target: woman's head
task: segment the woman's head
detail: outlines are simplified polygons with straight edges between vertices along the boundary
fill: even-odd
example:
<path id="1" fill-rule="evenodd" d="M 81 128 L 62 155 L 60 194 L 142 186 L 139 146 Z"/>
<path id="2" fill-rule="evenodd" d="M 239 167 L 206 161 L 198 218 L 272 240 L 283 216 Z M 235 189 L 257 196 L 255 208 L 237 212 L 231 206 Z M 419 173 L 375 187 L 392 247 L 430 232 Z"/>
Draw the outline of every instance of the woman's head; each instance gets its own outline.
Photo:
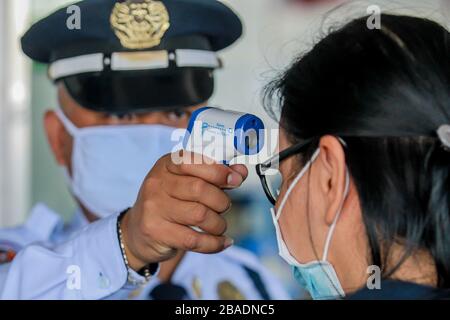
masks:
<path id="1" fill-rule="evenodd" d="M 279 200 L 283 198 L 292 182 L 317 148 L 321 151 L 305 175 L 294 187 L 287 200 L 279 221 L 283 236 L 292 255 L 300 262 L 304 263 L 322 258 L 326 240 L 333 222 L 337 221 L 327 258 L 333 265 L 344 288 L 349 291 L 365 285 L 367 265 L 379 265 L 384 276 L 419 282 L 450 288 L 450 173 L 450 152 L 444 150 L 435 132 L 442 124 L 450 124 L 450 33 L 441 26 L 429 20 L 404 16 L 381 15 L 381 30 L 367 29 L 366 18 L 360 18 L 331 33 L 306 54 L 300 58 L 278 79 L 269 85 L 266 95 L 273 102 L 274 95 L 281 109 L 280 150 L 312 138 L 305 151 L 280 163 L 283 181 Z M 350 176 L 349 193 L 345 193 L 347 169 Z M 275 113 L 271 103 L 270 110 Z"/>

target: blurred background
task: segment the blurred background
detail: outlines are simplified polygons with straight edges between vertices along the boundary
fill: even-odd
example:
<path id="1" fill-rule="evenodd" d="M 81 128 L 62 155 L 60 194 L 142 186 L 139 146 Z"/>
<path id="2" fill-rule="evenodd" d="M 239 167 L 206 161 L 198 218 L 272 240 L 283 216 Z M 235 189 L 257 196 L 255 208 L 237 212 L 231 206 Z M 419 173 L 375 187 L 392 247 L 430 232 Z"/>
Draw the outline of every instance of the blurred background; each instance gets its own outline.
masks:
<path id="1" fill-rule="evenodd" d="M 55 90 L 48 78 L 46 66 L 30 63 L 21 52 L 19 38 L 31 24 L 73 0 L 0 0 L 0 227 L 13 226 L 23 222 L 34 204 L 43 202 L 69 219 L 75 207 L 60 171 L 52 157 L 43 132 L 42 121 L 44 110 L 57 107 Z M 449 27 L 450 21 L 450 0 L 395 0 L 375 1 L 313 0 L 222 0 L 237 11 L 245 25 L 244 37 L 234 46 L 221 53 L 226 68 L 216 72 L 217 86 L 211 105 L 253 113 L 263 118 L 269 127 L 276 127 L 275 122 L 266 116 L 261 104 L 261 91 L 265 84 L 286 68 L 293 59 L 309 49 L 332 27 L 339 26 L 352 18 L 366 15 L 368 7 L 376 5 L 384 12 L 404 13 L 434 19 Z M 301 295 L 292 280 L 290 270 L 278 256 L 275 235 L 269 211 L 270 206 L 264 195 L 253 168 L 249 168 L 252 175 L 242 189 L 232 194 L 234 199 L 233 212 L 229 217 L 232 223 L 230 234 L 241 245 L 251 250 L 261 257 L 262 261 L 283 280 L 294 298 Z"/>

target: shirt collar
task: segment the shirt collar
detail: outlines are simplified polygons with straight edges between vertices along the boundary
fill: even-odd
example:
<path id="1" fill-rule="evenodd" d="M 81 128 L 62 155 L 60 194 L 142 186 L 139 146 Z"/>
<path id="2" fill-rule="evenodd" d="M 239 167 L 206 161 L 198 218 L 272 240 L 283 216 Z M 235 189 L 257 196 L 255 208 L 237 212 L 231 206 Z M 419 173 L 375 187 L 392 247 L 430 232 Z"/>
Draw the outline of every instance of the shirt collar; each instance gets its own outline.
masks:
<path id="1" fill-rule="evenodd" d="M 84 214 L 81 208 L 79 207 L 78 206 L 70 222 L 68 223 L 67 228 L 70 231 L 74 231 L 74 232 L 82 229 L 89 225 L 90 223 Z"/>
<path id="2" fill-rule="evenodd" d="M 63 229 L 64 223 L 61 217 L 55 212 L 42 203 L 38 203 L 32 210 L 30 216 L 27 220 L 24 227 L 31 231 L 37 236 L 40 241 L 48 241 L 57 233 Z"/>

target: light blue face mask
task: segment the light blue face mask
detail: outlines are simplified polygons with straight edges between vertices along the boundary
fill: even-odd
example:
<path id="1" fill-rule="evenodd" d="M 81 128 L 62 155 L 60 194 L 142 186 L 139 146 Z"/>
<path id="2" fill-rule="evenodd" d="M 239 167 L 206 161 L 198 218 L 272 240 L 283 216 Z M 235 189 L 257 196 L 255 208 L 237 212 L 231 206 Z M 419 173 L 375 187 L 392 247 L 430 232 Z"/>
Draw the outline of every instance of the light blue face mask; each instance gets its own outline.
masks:
<path id="1" fill-rule="evenodd" d="M 72 192 L 85 208 L 100 218 L 121 212 L 134 204 L 143 181 L 158 159 L 164 155 L 181 149 L 181 142 L 186 130 L 159 125 L 115 125 L 78 128 L 58 109 L 56 113 L 73 139 L 72 162 L 71 175 L 68 174 L 68 170 L 64 168 Z"/>
<path id="2" fill-rule="evenodd" d="M 272 208 L 272 215 L 274 224 L 276 231 L 277 239 L 279 250 L 279 254 L 286 262 L 292 266 L 293 274 L 300 286 L 307 290 L 313 299 L 332 299 L 343 298 L 345 294 L 333 266 L 327 261 L 327 257 L 331 240 L 339 217 L 342 210 L 342 204 L 337 213 L 328 233 L 326 240 L 322 259 L 319 261 L 313 261 L 305 264 L 299 263 L 289 250 L 283 238 L 278 221 L 289 196 L 296 185 L 306 173 L 317 158 L 320 151 L 319 148 L 314 154 L 310 160 L 296 177 L 281 201 L 277 214 Z M 349 176 L 347 170 L 346 177 L 346 181 L 344 199 L 347 197 L 349 188 Z"/>

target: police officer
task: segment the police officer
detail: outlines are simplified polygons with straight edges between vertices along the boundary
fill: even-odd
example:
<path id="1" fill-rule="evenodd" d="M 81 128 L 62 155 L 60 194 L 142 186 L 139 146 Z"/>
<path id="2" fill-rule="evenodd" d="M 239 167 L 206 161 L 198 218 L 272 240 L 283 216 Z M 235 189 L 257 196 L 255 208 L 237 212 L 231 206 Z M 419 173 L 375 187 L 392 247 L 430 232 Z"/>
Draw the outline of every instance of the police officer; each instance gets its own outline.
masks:
<path id="1" fill-rule="evenodd" d="M 70 189 L 80 207 L 71 223 L 63 225 L 59 215 L 43 204 L 36 205 L 26 223 L 22 227 L 0 230 L 0 247 L 5 254 L 0 270 L 0 293 L 2 298 L 61 299 L 149 298 L 158 299 L 281 299 L 287 297 L 280 285 L 249 252 L 231 246 L 232 240 L 224 236 L 227 224 L 221 215 L 230 207 L 230 199 L 221 189 L 239 187 L 248 174 L 244 166 L 225 167 L 220 165 L 174 165 L 169 154 L 157 161 L 162 156 L 176 149 L 176 128 L 185 128 L 191 112 L 204 105 L 213 93 L 214 85 L 213 71 L 222 65 L 216 52 L 232 44 L 242 35 L 242 25 L 235 13 L 220 2 L 203 0 L 139 1 L 87 0 L 78 3 L 82 17 L 79 31 L 66 28 L 67 8 L 59 10 L 32 26 L 22 39 L 23 51 L 33 60 L 49 65 L 49 76 L 56 85 L 61 108 L 45 114 L 45 127 L 49 143 L 57 161 L 64 169 Z M 205 233 L 195 232 L 190 226 L 199 226 Z M 144 182 L 145 175 L 153 167 Z"/>

